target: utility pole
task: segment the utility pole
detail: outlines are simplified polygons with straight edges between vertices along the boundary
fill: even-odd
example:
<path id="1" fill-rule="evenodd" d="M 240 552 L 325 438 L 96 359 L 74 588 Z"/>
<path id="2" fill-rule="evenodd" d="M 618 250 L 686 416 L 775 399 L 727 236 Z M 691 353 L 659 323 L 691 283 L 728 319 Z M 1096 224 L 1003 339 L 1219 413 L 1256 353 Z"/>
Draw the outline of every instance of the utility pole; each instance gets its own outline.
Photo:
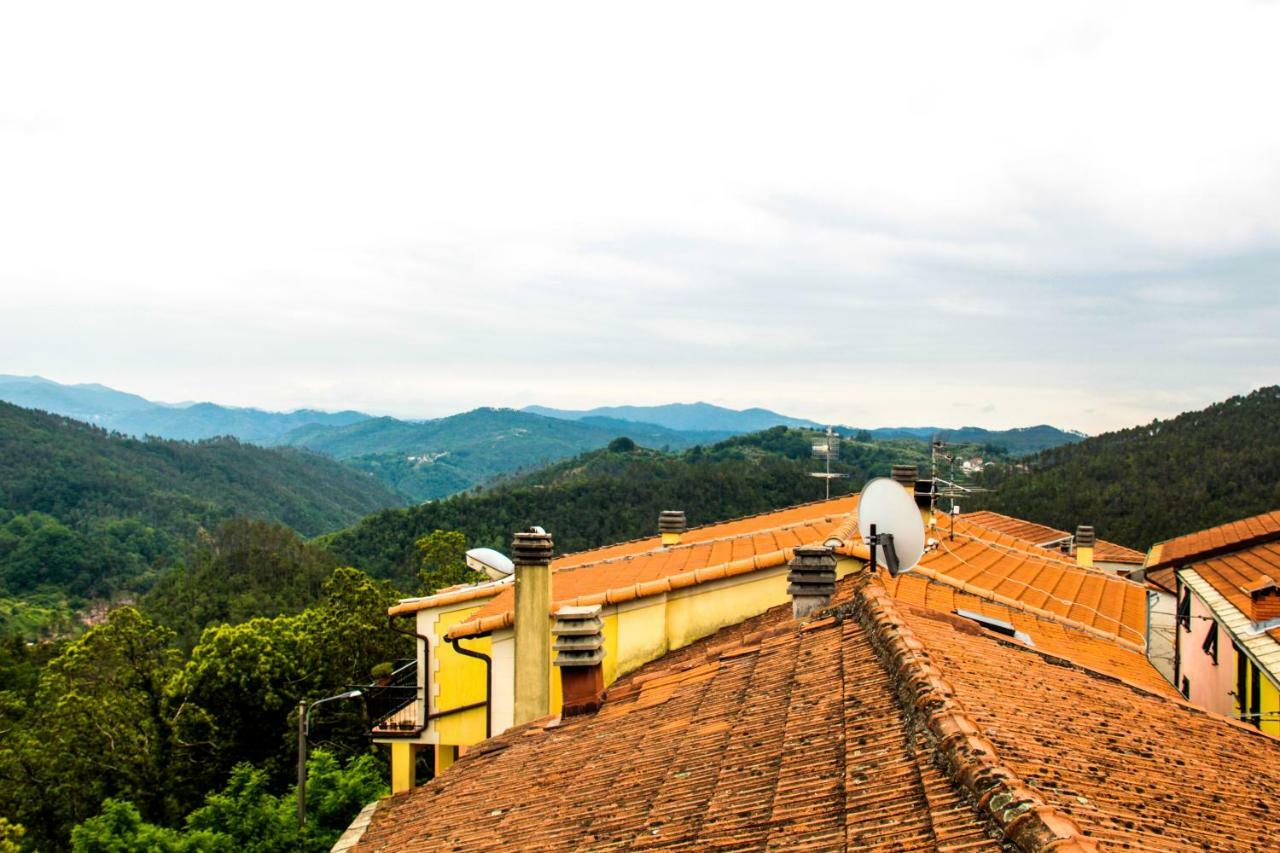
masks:
<path id="1" fill-rule="evenodd" d="M 300 829 L 305 825 L 305 797 L 306 775 L 307 745 L 306 719 L 307 711 L 307 704 L 305 700 L 300 700 L 297 707 L 298 723 L 298 753 L 297 776 L 297 822 Z"/>

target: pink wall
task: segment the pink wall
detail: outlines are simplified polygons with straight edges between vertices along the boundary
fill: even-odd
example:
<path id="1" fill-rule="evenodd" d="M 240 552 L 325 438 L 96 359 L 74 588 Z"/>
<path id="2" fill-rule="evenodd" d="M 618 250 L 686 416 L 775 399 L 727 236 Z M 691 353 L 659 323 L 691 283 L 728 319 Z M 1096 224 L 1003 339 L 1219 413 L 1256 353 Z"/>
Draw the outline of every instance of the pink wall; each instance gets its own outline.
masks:
<path id="1" fill-rule="evenodd" d="M 1193 591 L 1191 595 L 1191 617 L 1189 630 L 1179 626 L 1178 632 L 1181 654 L 1181 664 L 1177 686 L 1181 690 L 1183 675 L 1190 681 L 1190 702 L 1228 716 L 1237 714 L 1235 692 L 1236 684 L 1236 657 L 1229 634 L 1220 625 L 1218 631 L 1218 662 L 1215 666 L 1211 656 L 1201 649 L 1212 624 L 1210 611 Z"/>

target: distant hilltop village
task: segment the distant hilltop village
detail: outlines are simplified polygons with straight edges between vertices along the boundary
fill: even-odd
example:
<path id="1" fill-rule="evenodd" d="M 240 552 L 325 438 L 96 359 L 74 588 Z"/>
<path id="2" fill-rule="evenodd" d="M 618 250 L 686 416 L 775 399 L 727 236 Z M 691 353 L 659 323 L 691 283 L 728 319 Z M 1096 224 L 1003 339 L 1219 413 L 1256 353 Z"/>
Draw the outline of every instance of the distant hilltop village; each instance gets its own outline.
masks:
<path id="1" fill-rule="evenodd" d="M 917 506 L 929 541 L 919 564 L 899 574 L 871 564 L 869 544 L 859 532 L 859 498 L 848 496 L 716 524 L 688 527 L 684 511 L 662 512 L 653 536 L 578 553 L 554 554 L 554 530 L 517 533 L 510 558 L 492 552 L 476 557 L 490 579 L 399 602 L 387 614 L 417 638 L 418 656 L 369 689 L 373 740 L 390 748 L 393 796 L 367 806 L 334 850 L 635 848 L 982 849 L 1269 849 L 1280 834 L 1280 605 L 1280 511 L 1159 543 L 1146 554 L 1099 539 L 1087 524 L 1068 532 L 993 512 L 941 512 L 934 481 L 895 465 L 893 477 Z M 425 749 L 435 777 L 419 787 L 415 773 Z"/>

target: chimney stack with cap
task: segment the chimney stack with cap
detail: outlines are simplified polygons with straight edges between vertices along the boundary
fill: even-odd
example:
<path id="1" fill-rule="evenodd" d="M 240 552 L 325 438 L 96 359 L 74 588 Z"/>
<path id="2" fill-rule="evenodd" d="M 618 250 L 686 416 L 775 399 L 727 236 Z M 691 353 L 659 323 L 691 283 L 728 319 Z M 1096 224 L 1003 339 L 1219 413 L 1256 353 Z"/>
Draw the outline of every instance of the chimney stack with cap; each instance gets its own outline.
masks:
<path id="1" fill-rule="evenodd" d="M 604 682 L 602 663 L 605 655 L 603 629 L 604 623 L 600 615 L 601 605 L 585 606 L 564 606 L 556 612 L 552 632 L 555 638 L 554 649 L 556 656 L 553 664 L 560 669 L 562 692 L 562 706 L 561 715 L 565 718 L 598 710 L 603 700 Z"/>
<path id="2" fill-rule="evenodd" d="M 1075 537 L 1076 561 L 1080 567 L 1093 567 L 1093 553 L 1096 540 L 1094 528 L 1088 525 L 1078 525 Z"/>
<path id="3" fill-rule="evenodd" d="M 551 590 L 550 565 L 554 546 L 550 535 L 538 526 L 516 534 L 513 543 L 515 616 L 514 635 L 515 648 L 514 721 L 517 725 L 550 714 L 550 620 Z"/>
<path id="4" fill-rule="evenodd" d="M 660 512 L 659 527 L 663 546 L 672 546 L 680 543 L 683 533 L 686 529 L 685 513 L 680 510 L 666 510 Z"/>
<path id="5" fill-rule="evenodd" d="M 788 583 L 788 593 L 792 596 L 793 614 L 797 619 L 803 618 L 828 605 L 834 592 L 836 576 L 835 570 L 836 562 L 830 547 L 810 545 L 795 548 L 789 566 Z"/>
<path id="6" fill-rule="evenodd" d="M 891 479 L 900 484 L 914 500 L 924 523 L 927 528 L 932 526 L 931 512 L 932 508 L 933 483 L 932 479 L 919 479 L 918 466 L 914 465 L 904 465 L 894 464 L 891 469 Z"/>

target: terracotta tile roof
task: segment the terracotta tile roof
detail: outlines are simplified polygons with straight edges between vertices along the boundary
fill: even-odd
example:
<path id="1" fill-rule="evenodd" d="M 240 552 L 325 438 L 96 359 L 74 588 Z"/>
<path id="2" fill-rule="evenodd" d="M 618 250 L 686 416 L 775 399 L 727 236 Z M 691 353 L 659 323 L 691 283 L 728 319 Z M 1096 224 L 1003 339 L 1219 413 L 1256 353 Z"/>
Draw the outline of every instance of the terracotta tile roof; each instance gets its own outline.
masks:
<path id="1" fill-rule="evenodd" d="M 1151 664 L 1145 654 L 1130 647 L 1074 627 L 1050 615 L 1040 615 L 1000 604 L 992 600 L 960 591 L 952 585 L 912 573 L 893 578 L 883 573 L 880 580 L 895 600 L 901 603 L 949 614 L 963 611 L 1002 621 L 1028 636 L 1038 651 L 1066 659 L 1097 672 L 1115 677 L 1150 691 L 1172 697 L 1177 696 L 1177 691 Z"/>
<path id="2" fill-rule="evenodd" d="M 790 560 L 792 549 L 803 544 L 820 543 L 833 536 L 845 540 L 851 536 L 857 497 L 851 496 L 786 509 L 686 531 L 680 544 L 664 548 L 657 537 L 632 543 L 561 557 L 552 563 L 552 594 L 554 606 L 612 604 L 783 564 Z M 449 632 L 449 637 L 464 637 L 512 626 L 514 590 L 508 585 L 465 622 L 458 624 Z"/>
<path id="3" fill-rule="evenodd" d="M 1280 836 L 1280 741 L 1237 723 L 1045 653 L 997 638 L 959 617 L 895 602 L 876 581 L 855 592 L 850 578 L 839 584 L 845 602 L 809 624 L 796 623 L 785 606 L 709 637 L 618 680 L 598 714 L 520 726 L 479 746 L 437 779 L 382 803 L 361 840 L 360 850 L 709 848 L 918 849 L 995 850 L 1015 845 L 1023 849 L 1093 850 L 1099 842 L 1140 849 L 1263 849 Z"/>
<path id="4" fill-rule="evenodd" d="M 986 510 L 962 514 L 960 517 L 970 523 L 1003 533 L 1037 546 L 1060 541 L 1073 535 L 1058 529 Z M 1146 560 L 1144 553 L 1098 538 L 1094 548 L 1094 561 L 1140 565 Z"/>
<path id="5" fill-rule="evenodd" d="M 965 592 L 1034 614 L 1047 616 L 1139 650 L 1145 649 L 1146 625 L 1146 593 L 1143 585 L 1109 573 L 1077 567 L 1074 562 L 1003 533 L 958 520 L 953 538 L 948 530 L 937 529 L 938 547 L 925 555 L 916 574 L 952 585 Z"/>
<path id="6" fill-rule="evenodd" d="M 1253 609 L 1250 590 L 1266 588 L 1267 582 L 1280 580 L 1280 539 L 1191 564 L 1189 568 L 1206 580 L 1213 588 L 1242 613 L 1250 615 Z"/>
<path id="7" fill-rule="evenodd" d="M 1184 565 L 1194 561 L 1241 549 L 1254 544 L 1280 539 L 1280 509 L 1182 536 L 1156 544 L 1149 553 L 1146 563 L 1148 569 Z"/>

